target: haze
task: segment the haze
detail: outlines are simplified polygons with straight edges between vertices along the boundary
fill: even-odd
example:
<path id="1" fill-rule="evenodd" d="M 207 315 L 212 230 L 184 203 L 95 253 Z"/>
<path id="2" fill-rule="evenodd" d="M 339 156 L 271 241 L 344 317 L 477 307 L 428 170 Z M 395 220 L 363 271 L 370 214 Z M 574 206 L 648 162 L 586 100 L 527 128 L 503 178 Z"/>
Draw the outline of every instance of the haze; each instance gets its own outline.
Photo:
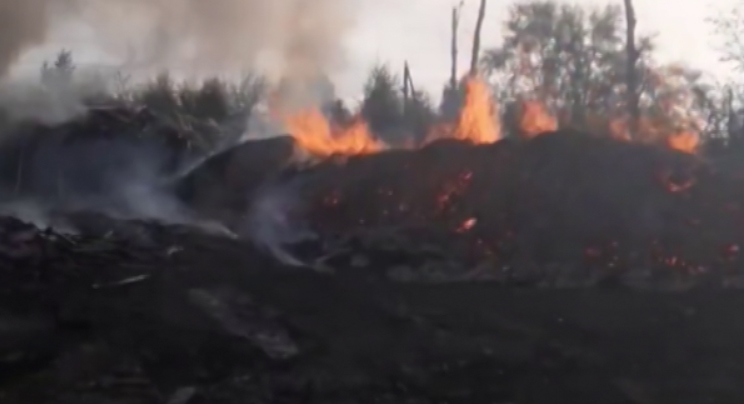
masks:
<path id="1" fill-rule="evenodd" d="M 383 62 L 395 67 L 402 66 L 404 60 L 408 60 L 411 66 L 415 83 L 437 97 L 448 75 L 449 53 L 449 27 L 450 9 L 458 0 L 345 0 L 355 3 L 354 25 L 345 32 L 343 44 L 347 52 L 344 67 L 333 74 L 338 93 L 345 98 L 358 98 L 368 70 L 374 63 Z M 681 61 L 716 75 L 726 75 L 729 71 L 718 60 L 711 28 L 704 20 L 733 5 L 736 0 L 681 1 L 665 0 L 635 0 L 640 32 L 659 32 L 660 57 L 668 61 Z M 52 40 L 44 46 L 26 54 L 17 65 L 17 71 L 29 71 L 38 68 L 39 63 L 61 47 L 72 49 L 80 64 L 108 63 L 110 56 L 94 45 L 96 34 L 84 27 L 67 24 L 55 27 L 50 34 Z M 501 27 L 509 2 L 491 0 L 483 33 L 484 47 L 498 43 Z M 468 62 L 471 38 L 479 0 L 465 0 L 461 25 L 461 65 L 463 70 Z M 608 1 L 596 0 L 578 0 L 571 3 L 603 6 Z"/>

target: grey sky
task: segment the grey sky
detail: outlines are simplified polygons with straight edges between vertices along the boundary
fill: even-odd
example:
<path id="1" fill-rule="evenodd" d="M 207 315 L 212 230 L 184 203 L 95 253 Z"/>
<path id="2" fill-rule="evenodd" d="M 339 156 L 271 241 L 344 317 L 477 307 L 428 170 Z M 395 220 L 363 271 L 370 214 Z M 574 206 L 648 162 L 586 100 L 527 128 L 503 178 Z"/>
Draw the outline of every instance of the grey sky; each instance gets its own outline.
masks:
<path id="1" fill-rule="evenodd" d="M 368 66 L 376 61 L 387 61 L 393 66 L 402 66 L 403 60 L 409 60 L 414 80 L 418 85 L 438 94 L 449 73 L 449 22 L 451 6 L 458 0 L 375 0 L 380 6 L 365 13 L 350 43 L 355 50 L 353 55 L 354 65 L 341 80 L 343 92 L 347 94 L 357 92 Z M 638 17 L 638 29 L 644 32 L 657 32 L 663 58 L 667 61 L 683 61 L 693 66 L 720 73 L 726 71 L 713 48 L 714 38 L 706 18 L 734 4 L 735 0 L 635 0 Z M 461 71 L 467 67 L 479 0 L 466 0 L 461 25 L 460 46 L 461 50 L 460 61 Z M 497 43 L 509 3 L 501 0 L 489 0 L 489 8 L 483 35 L 485 47 Z M 609 3 L 602 0 L 575 0 L 573 4 L 600 5 Z M 621 5 L 623 0 L 615 0 Z"/>

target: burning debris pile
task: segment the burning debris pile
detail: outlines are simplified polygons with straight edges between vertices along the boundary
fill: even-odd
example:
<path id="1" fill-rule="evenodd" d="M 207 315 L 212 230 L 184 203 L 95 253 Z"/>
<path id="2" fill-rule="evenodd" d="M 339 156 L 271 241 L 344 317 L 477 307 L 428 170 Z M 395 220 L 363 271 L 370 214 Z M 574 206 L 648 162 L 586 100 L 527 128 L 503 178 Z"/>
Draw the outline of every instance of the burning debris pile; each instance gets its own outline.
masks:
<path id="1" fill-rule="evenodd" d="M 697 156 L 661 147 L 561 131 L 537 136 L 528 140 L 507 140 L 480 145 L 454 140 L 441 140 L 417 150 L 399 150 L 327 159 L 309 168 L 298 166 L 292 160 L 292 143 L 288 139 L 244 144 L 241 151 L 272 159 L 263 173 L 243 169 L 244 176 L 226 168 L 232 166 L 219 157 L 193 176 L 207 177 L 212 191 L 200 193 L 193 180 L 187 181 L 193 193 L 186 198 L 200 201 L 202 211 L 221 211 L 223 215 L 231 207 L 220 194 L 229 193 L 243 197 L 232 207 L 255 203 L 267 189 L 284 188 L 296 190 L 293 197 L 302 202 L 301 211 L 283 212 L 298 222 L 304 222 L 324 238 L 354 234 L 378 234 L 381 228 L 406 235 L 408 242 L 399 249 L 416 249 L 415 242 L 426 244 L 429 250 L 440 249 L 463 263 L 461 271 L 506 281 L 553 284 L 577 284 L 614 283 L 644 285 L 662 283 L 679 287 L 699 282 L 732 285 L 740 283 L 739 248 L 744 242 L 742 181 L 732 172 L 721 170 Z M 272 144 L 283 153 L 268 153 Z M 241 223 L 235 214 L 226 222 Z"/>
<path id="2" fill-rule="evenodd" d="M 461 245 L 460 253 L 474 265 L 485 258 L 499 277 L 521 279 L 534 277 L 542 282 L 642 282 L 662 279 L 680 281 L 688 277 L 716 282 L 740 282 L 739 248 L 744 242 L 742 207 L 744 184 L 730 173 L 718 172 L 695 157 L 664 149 L 557 131 L 526 142 L 508 141 L 482 146 L 444 142 L 413 152 L 398 152 L 350 158 L 342 164 L 328 162 L 298 176 L 311 203 L 309 219 L 319 232 L 343 233 L 360 228 L 394 227 L 428 229 L 450 234 L 442 246 Z"/>

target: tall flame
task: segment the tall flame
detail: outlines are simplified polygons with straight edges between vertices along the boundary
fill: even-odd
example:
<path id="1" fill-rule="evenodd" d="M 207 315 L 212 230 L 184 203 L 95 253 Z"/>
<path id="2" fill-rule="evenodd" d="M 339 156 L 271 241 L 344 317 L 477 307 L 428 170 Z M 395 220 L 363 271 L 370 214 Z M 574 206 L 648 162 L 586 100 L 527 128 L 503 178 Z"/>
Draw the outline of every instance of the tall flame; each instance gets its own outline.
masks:
<path id="1" fill-rule="evenodd" d="M 434 126 L 429 133 L 425 143 L 444 138 L 451 138 L 478 144 L 493 143 L 501 139 L 501 128 L 498 119 L 497 106 L 493 101 L 487 84 L 478 77 L 469 76 L 465 80 L 464 99 L 455 123 L 448 122 Z"/>
<path id="2" fill-rule="evenodd" d="M 478 77 L 470 76 L 465 80 L 465 99 L 456 124 L 452 137 L 456 139 L 470 141 L 477 144 L 489 143 L 493 143 L 501 139 L 501 128 L 497 116 L 497 107 L 493 101 L 487 84 Z"/>

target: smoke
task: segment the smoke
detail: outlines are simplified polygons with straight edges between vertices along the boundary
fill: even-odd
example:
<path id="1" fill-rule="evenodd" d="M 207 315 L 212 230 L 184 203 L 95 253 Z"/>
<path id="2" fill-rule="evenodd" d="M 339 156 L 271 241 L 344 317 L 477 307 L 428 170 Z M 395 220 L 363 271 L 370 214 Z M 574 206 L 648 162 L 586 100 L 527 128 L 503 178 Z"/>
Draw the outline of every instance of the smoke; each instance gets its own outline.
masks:
<path id="1" fill-rule="evenodd" d="M 85 102 L 109 91 L 109 83 L 102 75 L 82 70 L 77 70 L 74 76 L 67 80 L 56 83 L 40 83 L 32 79 L 22 78 L 0 83 L 0 110 L 9 118 L 22 121 L 26 120 L 33 121 L 49 125 L 61 124 L 84 115 L 89 109 Z"/>
<path id="2" fill-rule="evenodd" d="M 0 76 L 4 76 L 10 67 L 25 51 L 47 42 L 54 27 L 70 23 L 83 24 L 93 31 L 92 45 L 122 59 L 125 68 L 133 70 L 176 70 L 199 74 L 212 74 L 251 68 L 261 68 L 280 77 L 313 77 L 340 69 L 344 64 L 343 38 L 352 26 L 354 5 L 362 0 L 144 0 L 0 0 Z"/>
<path id="3" fill-rule="evenodd" d="M 48 10 L 49 0 L 29 0 L 25 1 L 9 0 L 0 0 L 0 77 L 4 77 L 13 63 L 21 56 L 24 51 L 35 46 L 42 45 L 46 40 L 49 29 Z"/>
<path id="4" fill-rule="evenodd" d="M 286 250 L 286 246 L 317 238 L 317 235 L 313 232 L 299 220 L 303 213 L 298 192 L 298 184 L 290 183 L 281 185 L 271 184 L 258 191 L 247 213 L 245 225 L 242 230 L 244 234 L 284 263 L 293 266 L 306 266 L 301 261 Z"/>
<path id="5" fill-rule="evenodd" d="M 170 157 L 167 150 L 154 144 L 117 138 L 100 138 L 68 143 L 63 139 L 49 139 L 42 142 L 27 156 L 23 169 L 23 190 L 17 193 L 12 190 L 5 190 L 0 208 L 6 212 L 10 211 L 27 218 L 33 216 L 33 223 L 49 222 L 49 216 L 56 211 L 94 211 L 121 218 L 134 218 L 153 219 L 173 223 L 188 223 L 191 219 L 190 212 L 171 192 L 162 166 Z"/>
<path id="6" fill-rule="evenodd" d="M 85 27 L 91 34 L 85 44 L 69 44 L 76 56 L 78 46 L 105 54 L 105 59 L 114 59 L 123 74 L 144 77 L 167 70 L 175 77 L 184 79 L 236 75 L 249 71 L 266 74 L 267 78 L 292 89 L 277 95 L 285 102 L 329 97 L 328 77 L 343 71 L 347 63 L 344 41 L 354 24 L 354 12 L 362 0 L 18 0 L 0 0 L 0 82 L 0 104 L 4 113 L 13 117 L 41 119 L 50 125 L 61 122 L 85 112 L 85 104 L 79 101 L 104 86 L 96 84 L 92 90 L 77 90 L 77 83 L 61 89 L 44 87 L 32 88 L 26 83 L 6 80 L 12 67 L 26 53 L 40 46 L 60 43 L 55 36 L 65 26 Z M 176 220 L 183 214 L 162 190 L 156 167 L 142 166 L 143 162 L 163 161 L 162 156 L 150 155 L 130 146 L 91 143 L 74 148 L 55 145 L 39 151 L 31 165 L 31 181 L 39 188 L 31 190 L 33 195 L 43 195 L 44 205 L 63 205 L 84 208 L 113 209 L 134 215 L 166 217 Z M 251 225 L 252 233 L 264 237 L 271 246 L 283 243 L 290 232 L 277 217 L 291 197 L 282 193 L 270 193 L 253 211 L 268 215 L 269 222 Z M 49 172 L 68 173 L 61 198 L 58 177 Z M 100 184 L 117 184 L 115 189 Z"/>

